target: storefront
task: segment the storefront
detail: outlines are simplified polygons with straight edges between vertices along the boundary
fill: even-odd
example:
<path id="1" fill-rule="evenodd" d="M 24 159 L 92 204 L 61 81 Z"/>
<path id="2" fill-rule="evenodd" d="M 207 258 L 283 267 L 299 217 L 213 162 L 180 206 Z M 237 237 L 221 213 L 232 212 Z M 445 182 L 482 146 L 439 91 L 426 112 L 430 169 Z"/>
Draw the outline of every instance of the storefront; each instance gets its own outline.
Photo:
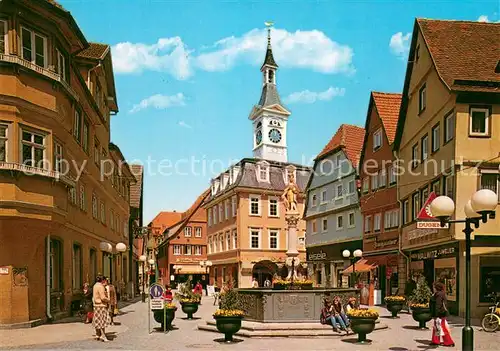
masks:
<path id="1" fill-rule="evenodd" d="M 458 294 L 459 260 L 459 248 L 458 242 L 440 246 L 429 247 L 419 250 L 410 251 L 410 276 L 415 277 L 424 276 L 431 289 L 433 283 L 437 281 L 441 282 L 445 285 L 448 304 L 448 309 L 451 314 L 458 314 L 459 298 Z"/>
<path id="2" fill-rule="evenodd" d="M 341 253 L 345 250 L 349 250 L 351 254 L 357 249 L 362 249 L 362 243 L 361 239 L 356 241 L 353 241 L 321 246 L 306 247 L 308 270 L 309 278 L 313 280 L 316 286 L 327 287 L 348 287 L 350 283 L 347 277 L 341 273 L 351 263 L 343 257 Z"/>

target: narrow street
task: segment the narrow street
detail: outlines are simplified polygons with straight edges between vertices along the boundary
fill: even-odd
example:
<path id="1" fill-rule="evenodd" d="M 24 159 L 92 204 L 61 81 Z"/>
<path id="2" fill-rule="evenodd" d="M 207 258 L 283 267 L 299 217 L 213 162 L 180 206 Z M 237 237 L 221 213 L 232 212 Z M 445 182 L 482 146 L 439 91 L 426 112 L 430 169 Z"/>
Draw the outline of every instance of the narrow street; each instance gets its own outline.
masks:
<path id="1" fill-rule="evenodd" d="M 196 316 L 199 319 L 188 321 L 181 309 L 177 311 L 173 330 L 165 333 L 152 330 L 159 327 L 150 314 L 152 332 L 148 333 L 148 303 L 137 302 L 121 309 L 121 315 L 115 320 L 122 324 L 106 329 L 112 341 L 105 343 L 93 340 L 91 326 L 76 322 L 60 323 L 42 326 L 30 329 L 0 330 L 1 350 L 22 349 L 50 350 L 55 349 L 78 350 L 160 350 L 229 349 L 236 346 L 217 342 L 223 335 L 198 330 L 197 325 L 210 318 L 215 309 L 213 299 L 205 297 Z M 387 318 L 390 314 L 384 309 L 380 309 L 383 322 L 388 324 L 388 329 L 376 331 L 367 337 L 372 340 L 370 349 L 379 350 L 413 350 L 434 349 L 428 345 L 431 334 L 430 330 L 421 331 L 416 329 L 416 324 L 410 315 L 403 313 L 400 318 L 394 320 Z M 329 338 L 236 338 L 242 341 L 237 344 L 238 350 L 354 350 L 366 348 L 366 346 L 353 344 L 356 336 L 348 335 L 343 337 L 333 336 Z M 475 327 L 475 350 L 497 349 L 498 333 L 488 334 Z M 451 323 L 453 337 L 457 346 L 446 350 L 459 350 L 461 346 L 461 324 Z"/>

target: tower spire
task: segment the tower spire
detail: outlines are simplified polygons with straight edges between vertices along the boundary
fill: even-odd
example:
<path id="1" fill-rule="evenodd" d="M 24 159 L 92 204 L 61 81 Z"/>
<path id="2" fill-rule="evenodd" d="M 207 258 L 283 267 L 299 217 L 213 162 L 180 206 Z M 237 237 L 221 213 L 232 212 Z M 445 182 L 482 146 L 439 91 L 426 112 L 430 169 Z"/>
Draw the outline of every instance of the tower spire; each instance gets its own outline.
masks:
<path id="1" fill-rule="evenodd" d="M 267 48 L 265 57 L 264 62 L 261 68 L 262 69 L 265 65 L 270 66 L 275 68 L 279 68 L 275 61 L 273 55 L 271 43 L 271 29 L 274 24 L 273 22 L 265 22 L 268 31 L 267 40 Z"/>

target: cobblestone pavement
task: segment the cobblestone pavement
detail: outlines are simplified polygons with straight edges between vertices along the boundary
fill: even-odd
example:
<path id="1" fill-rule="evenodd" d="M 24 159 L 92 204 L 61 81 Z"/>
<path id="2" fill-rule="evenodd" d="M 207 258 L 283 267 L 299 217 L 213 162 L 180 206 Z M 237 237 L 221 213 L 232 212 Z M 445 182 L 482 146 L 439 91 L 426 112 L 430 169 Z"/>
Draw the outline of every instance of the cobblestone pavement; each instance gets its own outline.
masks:
<path id="1" fill-rule="evenodd" d="M 336 336 L 319 338 L 237 338 L 242 341 L 235 345 L 220 344 L 217 340 L 223 338 L 221 334 L 199 331 L 197 325 L 210 317 L 215 309 L 212 298 L 204 298 L 203 303 L 195 316 L 201 319 L 189 321 L 184 319 L 184 314 L 179 308 L 174 323 L 175 330 L 166 333 L 155 331 L 148 333 L 148 315 L 151 319 L 151 328 L 159 326 L 148 312 L 148 303 L 137 302 L 122 309 L 122 314 L 117 319 L 122 325 L 109 327 L 107 331 L 114 340 L 108 343 L 99 342 L 92 339 L 92 327 L 81 323 L 66 323 L 46 325 L 31 329 L 13 330 L 0 330 L 0 349 L 29 349 L 50 350 L 54 349 L 77 350 L 198 350 L 230 350 L 236 347 L 240 350 L 299 350 L 303 351 L 312 350 L 391 350 L 395 351 L 436 349 L 429 345 L 431 330 L 416 330 L 416 324 L 410 315 L 403 313 L 399 319 L 388 319 L 389 313 L 384 309 L 380 309 L 382 321 L 389 325 L 389 329 L 374 332 L 367 337 L 373 342 L 366 345 L 355 345 L 356 336 L 351 335 L 340 337 Z M 497 350 L 500 339 L 500 333 L 486 333 L 475 327 L 475 350 Z M 461 343 L 461 324 L 451 323 L 452 333 L 457 346 L 453 348 L 442 348 L 446 350 L 459 350 Z"/>

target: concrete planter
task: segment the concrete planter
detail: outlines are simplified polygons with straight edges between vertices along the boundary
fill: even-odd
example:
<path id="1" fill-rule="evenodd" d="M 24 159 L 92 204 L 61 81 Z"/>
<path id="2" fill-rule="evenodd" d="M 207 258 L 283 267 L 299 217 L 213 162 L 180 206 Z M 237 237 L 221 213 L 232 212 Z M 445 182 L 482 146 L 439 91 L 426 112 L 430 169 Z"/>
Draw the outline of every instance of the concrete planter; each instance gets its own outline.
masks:
<path id="1" fill-rule="evenodd" d="M 389 302 L 389 300 L 386 304 L 387 306 L 387 310 L 392 313 L 392 318 L 397 318 L 397 314 L 403 309 L 404 302 L 403 301 L 399 302 Z"/>
<path id="2" fill-rule="evenodd" d="M 422 329 L 426 329 L 426 323 L 432 319 L 432 316 L 429 308 L 424 308 L 412 307 L 412 316 L 415 321 L 419 322 L 419 328 Z"/>
<path id="3" fill-rule="evenodd" d="M 216 326 L 219 332 L 223 333 L 225 337 L 224 336 L 224 341 L 229 343 L 233 341 L 233 335 L 238 332 L 241 328 L 241 324 L 243 317 L 239 316 L 219 316 L 215 317 L 216 322 Z"/>
<path id="4" fill-rule="evenodd" d="M 354 317 L 350 317 L 350 327 L 354 333 L 358 334 L 358 343 L 366 343 L 366 335 L 372 332 L 375 328 L 375 323 L 378 317 Z"/>
<path id="5" fill-rule="evenodd" d="M 166 329 L 172 329 L 172 323 L 175 318 L 175 313 L 177 309 L 178 308 L 169 308 L 164 311 L 160 310 L 153 310 L 153 315 L 156 322 L 161 324 L 161 329 L 165 329 L 165 323 L 167 324 Z M 165 319 L 166 316 L 166 321 Z"/>
<path id="6" fill-rule="evenodd" d="M 187 314 L 187 318 L 189 319 L 193 319 L 193 314 L 197 312 L 198 311 L 199 303 L 195 302 L 183 302 L 185 303 L 181 303 L 182 309 L 183 312 Z"/>

